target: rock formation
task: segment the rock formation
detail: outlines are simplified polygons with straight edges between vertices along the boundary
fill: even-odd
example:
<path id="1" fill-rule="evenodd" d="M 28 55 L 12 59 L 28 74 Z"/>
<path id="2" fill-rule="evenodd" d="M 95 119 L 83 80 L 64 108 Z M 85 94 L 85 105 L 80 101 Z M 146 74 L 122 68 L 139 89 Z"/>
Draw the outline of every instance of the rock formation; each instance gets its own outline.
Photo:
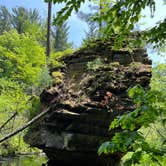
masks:
<path id="1" fill-rule="evenodd" d="M 50 160 L 49 164 L 54 166 L 60 166 L 64 165 L 71 166 L 76 166 L 93 165 L 98 166 L 115 165 L 120 161 L 121 154 L 116 154 L 108 156 L 104 156 L 98 157 L 97 152 L 98 148 L 102 142 L 107 141 L 114 135 L 115 131 L 108 132 L 108 127 L 111 122 L 116 116 L 132 111 L 136 107 L 128 96 L 128 89 L 138 84 L 139 84 L 145 88 L 148 88 L 151 75 L 151 61 L 149 60 L 145 49 L 141 48 L 135 48 L 131 54 L 124 48 L 121 50 L 116 51 L 111 48 L 109 42 L 103 42 L 98 41 L 95 47 L 82 49 L 70 55 L 62 57 L 60 60 L 66 64 L 65 69 L 53 69 L 58 71 L 61 70 L 63 77 L 63 81 L 57 84 L 52 88 L 44 90 L 40 96 L 41 103 L 46 106 L 51 106 L 49 115 L 48 114 L 29 130 L 25 138 L 26 142 L 33 146 L 43 150 Z"/>

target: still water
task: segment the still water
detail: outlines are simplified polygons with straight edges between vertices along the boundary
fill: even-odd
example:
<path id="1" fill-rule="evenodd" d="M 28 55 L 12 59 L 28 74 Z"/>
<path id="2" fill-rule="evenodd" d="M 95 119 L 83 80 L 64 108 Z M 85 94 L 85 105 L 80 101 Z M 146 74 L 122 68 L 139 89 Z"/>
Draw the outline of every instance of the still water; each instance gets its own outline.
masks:
<path id="1" fill-rule="evenodd" d="M 1 158 L 0 156 L 0 166 L 42 166 L 43 163 L 43 165 L 47 162 L 47 158 L 46 157 L 42 155 L 43 156 L 39 155 L 41 156 L 34 155 L 29 156 L 25 155 L 27 156 L 23 155 L 25 156 L 21 156 L 13 158 Z"/>

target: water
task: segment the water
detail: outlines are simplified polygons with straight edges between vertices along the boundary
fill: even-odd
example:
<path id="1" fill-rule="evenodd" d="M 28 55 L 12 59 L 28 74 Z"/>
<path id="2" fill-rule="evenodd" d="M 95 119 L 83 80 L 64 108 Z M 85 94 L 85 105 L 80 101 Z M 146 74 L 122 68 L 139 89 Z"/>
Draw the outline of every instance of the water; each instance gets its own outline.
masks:
<path id="1" fill-rule="evenodd" d="M 43 162 L 45 164 L 47 162 L 47 158 L 45 156 L 41 155 L 31 155 L 27 156 L 23 155 L 18 157 L 12 158 L 1 158 L 0 156 L 0 166 L 42 166 Z"/>

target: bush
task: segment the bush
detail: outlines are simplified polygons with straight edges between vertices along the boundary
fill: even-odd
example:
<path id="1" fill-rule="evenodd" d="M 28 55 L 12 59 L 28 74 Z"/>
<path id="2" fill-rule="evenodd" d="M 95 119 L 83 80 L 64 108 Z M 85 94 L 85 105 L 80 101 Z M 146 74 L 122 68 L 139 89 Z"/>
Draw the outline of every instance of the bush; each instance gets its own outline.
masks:
<path id="1" fill-rule="evenodd" d="M 101 59 L 99 58 L 95 59 L 94 61 L 90 62 L 87 63 L 87 66 L 88 70 L 94 70 L 94 71 L 103 66 L 104 65 Z"/>
<path id="2" fill-rule="evenodd" d="M 15 31 L 9 31 L 11 32 L 6 32 L 2 35 L 0 37 L 0 77 L 5 77 L 10 79 L 15 80 L 18 82 L 24 83 L 28 85 L 32 85 L 37 84 L 38 80 L 38 76 L 41 71 L 41 68 L 46 65 L 45 52 L 44 48 L 40 46 L 36 40 L 32 37 L 27 34 L 19 34 Z"/>
<path id="3" fill-rule="evenodd" d="M 60 52 L 58 52 L 52 53 L 48 61 L 50 67 L 53 68 L 58 68 L 64 66 L 64 63 L 62 61 L 58 60 L 62 57 L 68 56 L 72 54 L 73 52 L 73 50 L 71 49 L 67 49 L 67 50 Z"/>

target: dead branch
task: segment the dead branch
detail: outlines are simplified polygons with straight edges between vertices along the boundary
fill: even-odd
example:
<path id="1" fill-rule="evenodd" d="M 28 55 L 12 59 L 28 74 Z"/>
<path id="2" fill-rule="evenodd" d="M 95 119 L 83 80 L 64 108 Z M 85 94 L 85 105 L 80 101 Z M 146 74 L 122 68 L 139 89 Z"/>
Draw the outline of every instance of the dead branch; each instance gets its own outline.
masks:
<path id="1" fill-rule="evenodd" d="M 50 111 L 50 107 L 49 107 L 45 109 L 41 112 L 41 113 L 36 116 L 26 124 L 14 131 L 6 135 L 4 138 L 0 139 L 0 143 L 1 143 L 6 140 L 14 136 L 28 127 L 38 120 Z"/>
<path id="2" fill-rule="evenodd" d="M 16 118 L 14 117 L 18 114 L 17 113 L 16 111 L 1 127 L 0 128 L 1 131 L 13 118 Z"/>

